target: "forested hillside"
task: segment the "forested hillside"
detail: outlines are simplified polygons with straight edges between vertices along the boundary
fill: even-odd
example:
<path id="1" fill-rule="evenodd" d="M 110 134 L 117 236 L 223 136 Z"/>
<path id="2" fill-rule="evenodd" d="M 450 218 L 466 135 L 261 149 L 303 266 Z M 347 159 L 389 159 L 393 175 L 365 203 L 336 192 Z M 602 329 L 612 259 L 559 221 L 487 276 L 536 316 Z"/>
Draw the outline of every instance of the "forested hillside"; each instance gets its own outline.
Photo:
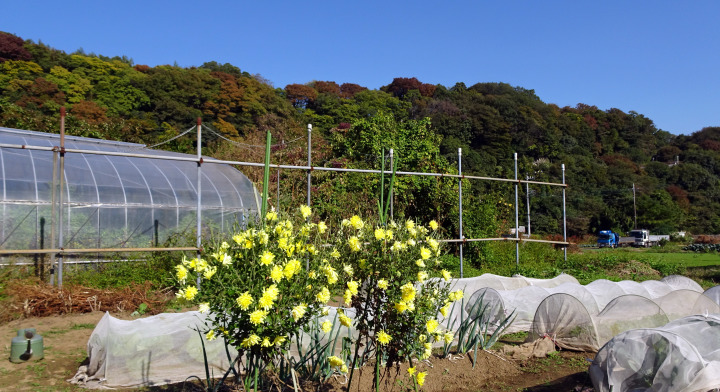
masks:
<path id="1" fill-rule="evenodd" d="M 47 132 L 59 132 L 59 108 L 64 105 L 69 111 L 66 127 L 69 134 L 153 145 L 168 140 L 194 126 L 197 116 L 218 133 L 208 133 L 203 153 L 220 158 L 260 162 L 266 130 L 273 134 L 273 163 L 306 164 L 306 124 L 313 124 L 313 165 L 379 169 L 383 149 L 397 149 L 398 170 L 457 173 L 458 148 L 462 148 L 463 175 L 513 178 L 513 153 L 519 153 L 519 178 L 561 182 L 561 163 L 566 167 L 568 218 L 568 234 L 579 236 L 607 228 L 625 232 L 634 226 L 633 186 L 636 199 L 637 225 L 660 235 L 682 230 L 694 233 L 720 234 L 720 127 L 709 127 L 688 135 L 675 135 L 656 128 L 652 120 L 638 113 L 615 109 L 603 110 L 586 103 L 567 108 L 545 103 L 531 89 L 500 83 L 457 84 L 448 86 L 426 84 L 414 78 L 397 77 L 377 91 L 354 84 L 319 81 L 276 88 L 259 75 L 252 75 L 231 64 L 206 63 L 199 67 L 185 68 L 168 65 L 152 67 L 136 64 L 128 57 L 109 57 L 79 52 L 70 54 L 0 31 L 0 126 Z M 500 235 L 514 219 L 512 184 L 485 181 L 467 181 L 463 184 L 465 237 Z M 397 201 L 394 214 L 439 219 L 450 232 L 457 233 L 457 181 L 450 179 L 399 177 L 396 185 Z M 315 172 L 313 184 L 318 213 L 328 216 L 359 206 L 358 212 L 368 213 L 375 208 L 379 179 L 360 175 L 339 175 Z M 562 195 L 558 188 L 533 185 L 528 196 L 522 186 L 520 197 L 521 224 L 526 224 L 526 199 L 530 200 L 532 234 L 562 234 Z M 281 173 L 281 197 L 302 200 L 305 173 Z M 156 147 L 183 152 L 195 152 L 194 137 L 188 135 Z M 260 175 L 250 170 L 251 177 L 258 181 Z"/>

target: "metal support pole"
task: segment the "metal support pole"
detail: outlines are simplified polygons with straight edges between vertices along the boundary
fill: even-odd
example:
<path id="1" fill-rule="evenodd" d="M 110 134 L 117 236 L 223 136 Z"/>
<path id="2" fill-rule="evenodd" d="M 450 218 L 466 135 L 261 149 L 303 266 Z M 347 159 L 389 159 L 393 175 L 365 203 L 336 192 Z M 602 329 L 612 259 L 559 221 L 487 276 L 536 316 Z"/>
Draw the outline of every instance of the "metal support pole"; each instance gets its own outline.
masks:
<path id="1" fill-rule="evenodd" d="M 60 139 L 59 170 L 59 204 L 58 237 L 58 248 L 63 250 L 64 244 L 64 235 L 63 231 L 64 223 L 63 193 L 64 187 L 64 171 L 65 151 L 64 147 L 65 129 L 65 109 L 64 106 L 61 110 Z M 57 277 L 58 287 L 62 289 L 63 281 L 63 257 L 61 253 L 58 258 L 58 264 Z"/>
<path id="2" fill-rule="evenodd" d="M 389 190 L 390 213 L 390 217 L 392 221 L 394 216 L 393 210 L 394 212 L 394 205 L 393 207 L 394 202 L 393 197 L 393 190 L 392 186 Z M 390 148 L 390 169 L 394 168 L 394 149 Z"/>
<path id="3" fill-rule="evenodd" d="M 459 197 L 458 203 L 459 207 L 459 238 L 461 241 L 459 245 L 460 271 L 460 278 L 464 278 L 464 271 L 463 248 L 463 244 L 462 240 L 464 239 L 463 232 L 463 220 L 462 197 L 462 178 L 463 177 L 459 177 L 458 181 Z M 461 161 L 462 153 L 462 149 L 458 147 L 458 174 L 462 176 L 462 165 Z"/>
<path id="4" fill-rule="evenodd" d="M 563 199 L 563 241 L 567 243 L 567 234 L 566 211 L 566 187 L 563 187 L 562 191 Z M 561 165 L 562 171 L 562 184 L 565 185 L 565 165 L 563 164 Z M 567 244 L 564 247 L 564 260 L 567 261 Z"/>
<path id="5" fill-rule="evenodd" d="M 199 261 L 201 257 L 202 231 L 201 221 L 202 217 L 202 186 L 201 188 L 202 180 L 202 171 L 201 167 L 202 163 L 202 142 L 201 119 L 199 116 L 197 119 L 197 189 L 197 199 L 196 242 L 196 246 L 198 249 L 196 252 L 196 257 Z M 200 286 L 200 276 L 198 275 L 196 284 L 199 289 Z"/>
<path id="6" fill-rule="evenodd" d="M 307 206 L 310 207 L 311 205 L 311 172 L 312 168 L 311 159 L 311 140 L 312 124 L 308 124 L 307 129 L 307 162 L 309 168 L 307 174 Z"/>
<path id="7" fill-rule="evenodd" d="M 530 216 L 530 198 L 529 187 L 529 183 L 526 183 L 526 196 L 527 216 L 527 236 L 529 239 L 531 235 Z M 526 180 L 529 181 L 531 177 L 527 176 L 526 175 Z"/>
<path id="8" fill-rule="evenodd" d="M 517 153 L 514 153 L 514 179 L 516 180 L 514 188 L 515 192 L 515 228 L 516 248 L 516 270 L 519 271 L 519 219 L 518 196 L 518 162 Z"/>

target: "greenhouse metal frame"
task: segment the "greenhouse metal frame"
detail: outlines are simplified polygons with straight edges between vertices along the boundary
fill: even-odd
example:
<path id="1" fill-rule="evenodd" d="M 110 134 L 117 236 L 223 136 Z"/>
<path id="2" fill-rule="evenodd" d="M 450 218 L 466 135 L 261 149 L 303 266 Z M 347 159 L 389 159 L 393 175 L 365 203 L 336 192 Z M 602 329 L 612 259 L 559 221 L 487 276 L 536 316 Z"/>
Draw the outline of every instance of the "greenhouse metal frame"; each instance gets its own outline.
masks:
<path id="1" fill-rule="evenodd" d="M 202 224 L 211 221 L 208 216 L 219 215 L 219 230 L 224 230 L 237 223 L 243 224 L 248 217 L 260 211 L 259 196 L 251 181 L 230 166 L 265 167 L 265 163 L 220 160 L 201 156 L 201 142 L 197 143 L 197 156 L 149 149 L 140 144 L 65 136 L 63 115 L 59 135 L 5 128 L 0 127 L 0 158 L 2 221 L 0 232 L 0 265 L 9 265 L 5 258 L 9 255 L 34 255 L 36 265 L 39 255 L 47 254 L 51 256 L 50 266 L 57 266 L 58 284 L 62 284 L 63 256 L 71 254 L 165 251 L 201 251 Z M 516 245 L 516 263 L 519 263 L 519 242 L 540 242 L 563 245 L 567 257 L 565 164 L 562 165 L 562 183 L 518 179 L 517 153 L 514 154 L 515 179 L 462 175 L 462 151 L 458 148 L 458 174 L 395 171 L 395 175 L 408 175 L 456 178 L 458 182 L 459 231 L 457 238 L 444 241 L 459 244 L 461 277 L 463 273 L 463 244 L 475 241 L 514 241 Z M 515 237 L 485 238 L 465 238 L 462 229 L 462 180 L 500 181 L 515 184 Z M 563 241 L 551 241 L 520 237 L 518 187 L 523 184 L 557 186 L 562 187 Z M 100 207 L 124 217 L 126 233 L 133 217 L 149 213 L 153 226 L 144 225 L 142 231 L 152 231 L 151 240 L 140 243 L 128 242 L 127 232 L 123 241 L 103 242 Z M 160 227 L 156 215 L 166 216 L 174 208 L 176 227 L 196 225 L 196 247 L 159 247 Z M 8 247 L 9 230 L 17 231 L 21 226 L 8 224 L 8 209 L 27 206 L 35 209 L 35 227 L 32 245 Z M 308 128 L 308 166 L 266 164 L 273 169 L 305 170 L 307 174 L 307 204 L 311 205 L 311 172 L 318 171 L 351 172 L 373 174 L 393 174 L 389 171 L 311 166 L 311 124 Z M 82 241 L 70 230 L 73 217 L 73 210 L 94 209 L 99 213 L 87 215 L 81 227 L 87 226 L 92 218 L 97 222 L 94 246 L 88 246 L 88 240 Z M 119 169 L 111 164 L 115 159 L 139 173 L 134 180 L 122 177 Z M 145 190 L 149 199 L 135 200 L 125 192 L 126 183 Z M 7 159 L 28 159 L 25 166 L 12 164 L 21 171 L 10 178 L 6 172 Z M 100 166 L 116 174 L 115 181 L 122 185 L 103 183 L 105 176 L 95 175 L 93 170 L 101 170 Z M 197 125 L 177 137 L 196 130 L 198 142 L 202 140 L 202 129 L 208 129 L 198 120 Z M 103 198 L 114 193 L 123 192 L 123 202 L 107 203 Z M 141 173 L 148 168 L 155 168 L 155 183 Z M 217 186 L 209 176 L 224 175 L 224 186 Z M 184 173 L 179 182 L 172 181 L 168 176 L 172 172 Z M 82 202 L 72 199 L 74 190 L 86 196 Z M 197 166 L 195 178 L 190 177 L 187 164 Z M 46 226 L 50 226 L 50 245 L 44 244 Z M 8 193 L 19 186 L 21 194 L 9 199 Z M 235 193 L 234 203 L 223 203 L 231 193 Z M 231 177 L 241 182 L 242 190 L 235 186 Z M 44 143 L 32 143 L 36 138 L 45 139 Z M 181 189 L 175 190 L 174 183 L 181 183 Z M 43 209 L 50 222 L 39 213 Z M 27 219 L 33 214 L 31 209 L 23 219 Z M 394 153 L 390 150 L 391 167 Z M 180 170 L 177 165 L 186 165 Z M 141 228 L 136 226 L 133 233 Z"/>

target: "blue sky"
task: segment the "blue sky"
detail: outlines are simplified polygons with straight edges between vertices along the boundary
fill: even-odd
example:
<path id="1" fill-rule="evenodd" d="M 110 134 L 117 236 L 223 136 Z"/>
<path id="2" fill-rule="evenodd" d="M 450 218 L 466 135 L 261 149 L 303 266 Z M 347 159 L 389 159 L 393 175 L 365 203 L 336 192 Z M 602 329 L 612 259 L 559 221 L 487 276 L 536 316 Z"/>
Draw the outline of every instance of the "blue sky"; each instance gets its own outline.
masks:
<path id="1" fill-rule="evenodd" d="M 252 74 L 260 74 L 277 87 L 316 80 L 356 83 L 374 89 L 391 83 L 394 77 L 417 77 L 421 82 L 451 86 L 456 83 L 503 82 L 535 91 L 542 101 L 568 107 L 581 102 L 604 110 L 612 108 L 638 112 L 653 120 L 657 127 L 675 134 L 689 134 L 708 126 L 720 126 L 720 2 L 707 0 L 681 1 L 449 1 L 240 1 L 69 1 L 6 1 L 0 14 L 0 30 L 71 53 L 81 48 L 87 53 L 131 57 L 136 64 L 198 66 L 210 61 L 230 63 Z"/>

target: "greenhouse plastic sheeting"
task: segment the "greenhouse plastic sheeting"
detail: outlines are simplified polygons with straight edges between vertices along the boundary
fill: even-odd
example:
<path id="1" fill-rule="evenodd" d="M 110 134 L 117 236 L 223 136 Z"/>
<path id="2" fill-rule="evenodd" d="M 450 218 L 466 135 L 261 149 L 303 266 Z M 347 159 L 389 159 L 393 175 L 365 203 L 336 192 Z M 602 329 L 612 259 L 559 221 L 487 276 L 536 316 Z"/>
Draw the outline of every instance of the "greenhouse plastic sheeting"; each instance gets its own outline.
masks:
<path id="1" fill-rule="evenodd" d="M 634 329 L 620 334 L 611 340 L 600 349 L 589 369 L 590 376 L 596 392 L 619 392 L 642 391 L 665 392 L 704 392 L 720 387 L 720 314 L 690 316 L 676 320 L 658 328 L 646 329 Z"/>
<path id="2" fill-rule="evenodd" d="M 156 242 L 163 242 L 170 234 L 196 229 L 198 172 L 197 162 L 87 153 L 66 152 L 64 160 L 62 204 L 64 248 L 96 248 L 147 247 Z M 0 215 L 3 223 L 0 229 L 0 249 L 25 249 L 50 248 L 51 219 L 53 199 L 53 173 L 59 166 L 52 151 L 15 148 L 10 146 L 37 146 L 47 148 L 60 146 L 60 135 L 4 128 L 0 128 Z M 205 162 L 201 168 L 202 224 L 221 230 L 232 228 L 249 214 L 258 211 L 256 191 L 251 181 L 240 172 L 228 165 Z M 97 152 L 138 154 L 189 159 L 197 156 L 147 149 L 145 145 L 69 136 L 65 136 L 65 148 Z M 58 177 L 54 189 L 60 190 Z M 54 202 L 59 203 L 59 191 Z"/>

